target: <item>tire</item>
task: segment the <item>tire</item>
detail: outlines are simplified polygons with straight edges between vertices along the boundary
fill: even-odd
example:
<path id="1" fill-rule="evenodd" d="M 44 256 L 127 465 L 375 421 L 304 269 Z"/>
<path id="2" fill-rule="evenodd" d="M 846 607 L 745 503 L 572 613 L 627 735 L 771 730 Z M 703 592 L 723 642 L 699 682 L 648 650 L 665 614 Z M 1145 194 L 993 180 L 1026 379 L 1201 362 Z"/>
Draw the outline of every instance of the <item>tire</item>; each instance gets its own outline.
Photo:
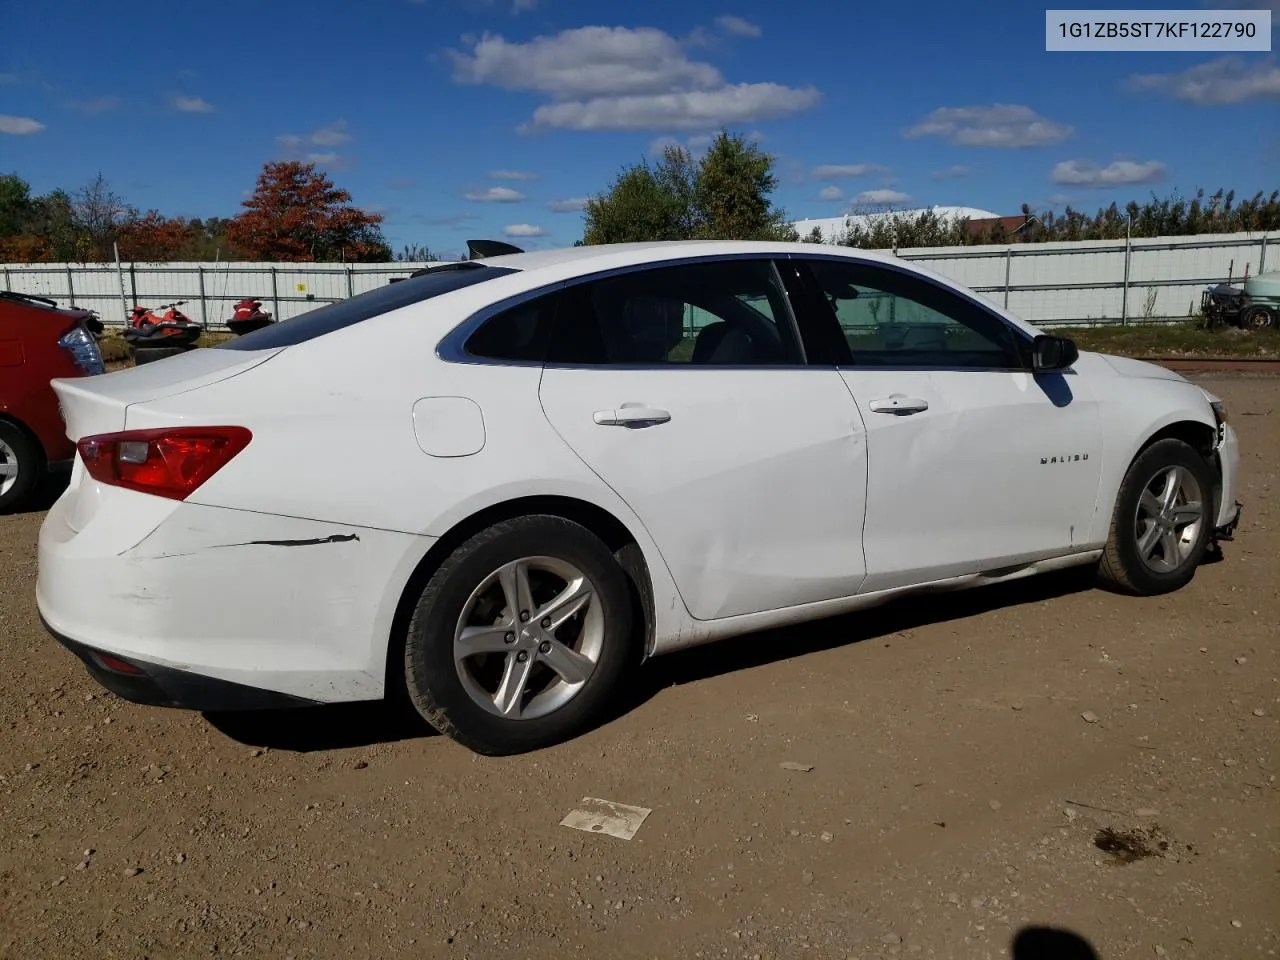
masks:
<path id="1" fill-rule="evenodd" d="M 1175 591 L 1190 582 L 1212 539 L 1214 485 L 1209 465 L 1195 449 L 1183 441 L 1171 438 L 1156 442 L 1141 452 L 1129 467 L 1118 493 L 1109 536 L 1099 567 L 1100 578 L 1111 587 L 1136 595 L 1151 596 Z M 1169 483 L 1175 484 L 1173 506 L 1166 510 Z"/>
<path id="2" fill-rule="evenodd" d="M 37 445 L 20 429 L 12 423 L 0 420 L 0 513 L 7 513 L 21 508 L 39 484 L 44 472 L 43 456 Z"/>
<path id="3" fill-rule="evenodd" d="M 625 574 L 604 543 L 584 527 L 556 516 L 534 515 L 504 521 L 479 532 L 453 551 L 430 578 L 416 603 L 405 637 L 405 683 L 411 701 L 423 718 L 444 735 L 482 755 L 509 755 L 546 747 L 581 733 L 598 718 L 628 667 L 638 661 L 632 594 Z M 530 614 L 524 622 L 509 609 L 524 602 Z M 464 626 L 471 637 L 469 645 L 462 643 Z"/>
<path id="4" fill-rule="evenodd" d="M 1256 305 L 1245 310 L 1241 317 L 1241 326 L 1246 329 L 1257 331 L 1266 330 L 1274 330 L 1277 325 L 1277 317 L 1275 312 L 1262 305 Z"/>

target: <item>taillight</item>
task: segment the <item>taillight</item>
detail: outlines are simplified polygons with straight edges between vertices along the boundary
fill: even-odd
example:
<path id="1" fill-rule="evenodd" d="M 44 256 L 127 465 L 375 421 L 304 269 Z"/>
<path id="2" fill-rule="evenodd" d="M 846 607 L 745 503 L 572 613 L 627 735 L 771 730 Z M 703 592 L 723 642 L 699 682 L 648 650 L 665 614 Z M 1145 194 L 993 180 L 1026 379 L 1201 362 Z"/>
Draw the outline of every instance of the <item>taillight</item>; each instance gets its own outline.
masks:
<path id="1" fill-rule="evenodd" d="M 59 346 L 66 350 L 78 368 L 86 375 L 97 375 L 105 372 L 105 366 L 96 341 L 93 336 L 83 325 L 78 324 L 58 339 Z"/>
<path id="2" fill-rule="evenodd" d="M 237 426 L 206 426 L 169 428 L 129 431 L 85 437 L 76 444 L 79 454 L 89 475 L 98 482 L 179 500 L 185 499 L 224 466 L 250 442 L 252 435 L 248 429 Z"/>

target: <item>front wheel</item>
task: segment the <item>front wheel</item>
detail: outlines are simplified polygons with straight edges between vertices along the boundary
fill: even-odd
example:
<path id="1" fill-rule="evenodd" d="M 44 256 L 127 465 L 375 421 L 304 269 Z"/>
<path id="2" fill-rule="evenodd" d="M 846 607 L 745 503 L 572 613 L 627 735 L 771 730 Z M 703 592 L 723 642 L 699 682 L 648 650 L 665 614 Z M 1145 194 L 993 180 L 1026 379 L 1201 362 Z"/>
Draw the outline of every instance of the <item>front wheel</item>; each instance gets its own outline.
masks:
<path id="1" fill-rule="evenodd" d="M 1213 486 L 1209 466 L 1197 451 L 1182 440 L 1171 438 L 1153 443 L 1134 460 L 1124 478 L 1117 498 L 1108 541 L 1100 565 L 1100 577 L 1111 586 L 1139 595 L 1156 595 L 1177 590 L 1191 581 L 1211 539 Z"/>
<path id="2" fill-rule="evenodd" d="M 473 536 L 454 551 L 429 580 L 417 602 L 405 639 L 405 680 L 410 698 L 421 715 L 437 730 L 480 754 L 502 755 L 538 749 L 574 736 L 596 720 L 634 657 L 635 635 L 631 594 L 626 576 L 604 543 L 584 527 L 559 517 L 538 515 L 503 521 Z"/>

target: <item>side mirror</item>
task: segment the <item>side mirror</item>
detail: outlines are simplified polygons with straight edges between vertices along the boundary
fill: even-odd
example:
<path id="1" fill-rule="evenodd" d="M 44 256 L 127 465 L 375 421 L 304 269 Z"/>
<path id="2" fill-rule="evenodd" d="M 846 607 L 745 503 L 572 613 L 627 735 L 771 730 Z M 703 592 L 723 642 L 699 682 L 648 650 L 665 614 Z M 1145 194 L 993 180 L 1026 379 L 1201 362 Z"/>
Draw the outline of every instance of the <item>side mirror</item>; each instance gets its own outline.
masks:
<path id="1" fill-rule="evenodd" d="M 1052 335 L 1039 335 L 1032 341 L 1032 368 L 1036 372 L 1064 370 L 1072 366 L 1079 357 L 1079 350 L 1071 339 Z"/>

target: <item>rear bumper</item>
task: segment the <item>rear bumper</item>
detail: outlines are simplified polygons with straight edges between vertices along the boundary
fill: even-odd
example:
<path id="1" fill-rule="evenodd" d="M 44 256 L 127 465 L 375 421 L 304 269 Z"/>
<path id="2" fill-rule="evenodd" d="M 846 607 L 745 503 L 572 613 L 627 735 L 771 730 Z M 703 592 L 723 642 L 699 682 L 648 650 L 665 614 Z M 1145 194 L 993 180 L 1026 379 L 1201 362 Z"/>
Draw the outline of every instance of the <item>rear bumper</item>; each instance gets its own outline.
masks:
<path id="1" fill-rule="evenodd" d="M 138 672 L 127 672 L 112 665 L 110 655 L 70 639 L 53 629 L 41 616 L 45 627 L 54 638 L 82 661 L 92 678 L 109 691 L 126 700 L 141 704 L 209 712 L 262 710 L 313 706 L 316 701 L 217 679 L 134 659 L 126 663 Z"/>
<path id="2" fill-rule="evenodd" d="M 98 682 L 133 701 L 206 710 L 255 709 L 264 706 L 377 700 L 384 696 L 388 641 L 403 588 L 433 538 L 170 501 L 116 488 L 100 488 L 77 470 L 68 490 L 49 512 L 40 531 L 36 605 L 49 631 L 84 661 Z M 142 676 L 105 669 L 102 654 L 136 665 Z"/>

